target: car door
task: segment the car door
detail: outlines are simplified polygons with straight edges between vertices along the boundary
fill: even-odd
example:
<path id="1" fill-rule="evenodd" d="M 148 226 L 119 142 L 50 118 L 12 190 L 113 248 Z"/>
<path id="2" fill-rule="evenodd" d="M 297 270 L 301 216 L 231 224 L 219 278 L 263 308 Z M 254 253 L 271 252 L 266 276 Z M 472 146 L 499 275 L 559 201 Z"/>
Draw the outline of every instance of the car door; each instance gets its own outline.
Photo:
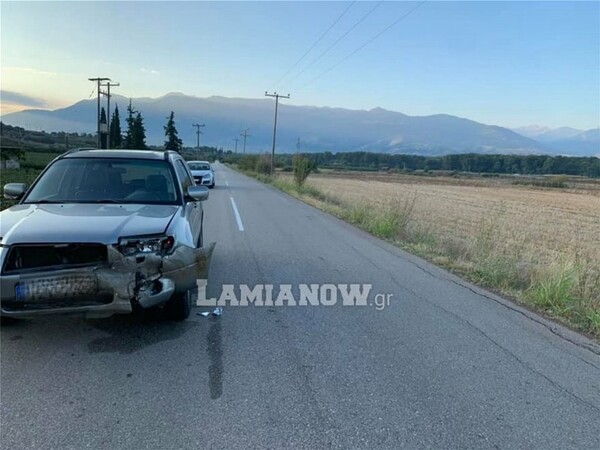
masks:
<path id="1" fill-rule="evenodd" d="M 189 224 L 191 233 L 193 237 L 195 245 L 199 248 L 202 244 L 202 238 L 201 240 L 202 230 L 203 212 L 202 203 L 191 199 L 186 195 L 188 187 L 195 185 L 193 178 L 184 160 L 177 158 L 174 163 L 178 178 L 181 185 L 182 193 L 184 194 L 185 208 L 184 212 L 186 220 Z"/>

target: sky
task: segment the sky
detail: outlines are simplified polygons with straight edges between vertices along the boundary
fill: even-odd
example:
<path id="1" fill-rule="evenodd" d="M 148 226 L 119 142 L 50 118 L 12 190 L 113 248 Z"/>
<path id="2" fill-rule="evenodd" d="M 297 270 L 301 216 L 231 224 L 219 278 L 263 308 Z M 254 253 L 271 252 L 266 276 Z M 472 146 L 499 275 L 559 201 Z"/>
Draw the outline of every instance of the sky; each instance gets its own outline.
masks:
<path id="1" fill-rule="evenodd" d="M 90 77 L 108 77 L 121 84 L 112 91 L 128 97 L 159 97 L 173 91 L 200 97 L 214 96 L 261 98 L 267 90 L 291 95 L 290 104 L 365 109 L 379 107 L 412 115 L 450 114 L 489 124 L 511 127 L 531 125 L 585 129 L 600 127 L 600 2 L 489 2 L 485 1 L 367 2 L 256 2 L 13 2 L 1 1 L 0 78 L 2 114 L 30 108 L 56 109 L 96 95 Z"/>

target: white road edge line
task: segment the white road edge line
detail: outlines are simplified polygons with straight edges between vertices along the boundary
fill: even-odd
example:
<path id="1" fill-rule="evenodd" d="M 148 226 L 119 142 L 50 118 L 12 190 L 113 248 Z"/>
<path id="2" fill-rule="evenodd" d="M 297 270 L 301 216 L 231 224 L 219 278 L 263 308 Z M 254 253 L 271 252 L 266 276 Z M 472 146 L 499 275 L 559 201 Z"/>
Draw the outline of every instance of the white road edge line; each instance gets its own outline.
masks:
<path id="1" fill-rule="evenodd" d="M 239 213 L 238 209 L 234 200 L 233 197 L 230 197 L 231 202 L 234 213 L 239 231 L 243 232 L 244 228 L 241 217 Z"/>

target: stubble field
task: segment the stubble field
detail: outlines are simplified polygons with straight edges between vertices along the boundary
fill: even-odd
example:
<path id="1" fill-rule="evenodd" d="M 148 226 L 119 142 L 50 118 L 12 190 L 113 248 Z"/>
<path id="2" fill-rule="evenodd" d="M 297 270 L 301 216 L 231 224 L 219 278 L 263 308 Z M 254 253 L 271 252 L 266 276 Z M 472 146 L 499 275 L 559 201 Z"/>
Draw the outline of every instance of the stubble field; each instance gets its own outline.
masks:
<path id="1" fill-rule="evenodd" d="M 508 177 L 491 178 L 471 177 L 460 179 L 448 176 L 435 177 L 357 172 L 311 174 L 305 187 L 295 191 L 295 195 L 354 224 L 488 287 L 498 290 L 524 304 L 594 335 L 600 335 L 600 181 L 585 179 L 568 179 L 564 188 L 541 188 L 520 184 L 523 180 Z M 275 184 L 293 194 L 291 175 L 281 174 Z"/>

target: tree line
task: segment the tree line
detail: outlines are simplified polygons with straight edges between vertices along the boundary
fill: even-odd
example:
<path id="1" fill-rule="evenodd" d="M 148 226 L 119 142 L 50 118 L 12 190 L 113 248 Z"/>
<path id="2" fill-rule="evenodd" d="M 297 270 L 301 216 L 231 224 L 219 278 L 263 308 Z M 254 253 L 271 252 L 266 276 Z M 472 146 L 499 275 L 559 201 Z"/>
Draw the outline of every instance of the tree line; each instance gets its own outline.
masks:
<path id="1" fill-rule="evenodd" d="M 338 153 L 325 152 L 304 154 L 312 161 L 315 167 L 363 170 L 442 171 L 452 171 L 480 173 L 538 175 L 554 174 L 577 175 L 592 177 L 600 177 L 600 159 L 596 157 L 576 157 L 541 155 L 508 155 L 456 154 L 441 156 L 425 156 L 398 154 L 394 155 L 378 153 L 360 152 Z M 278 155 L 278 167 L 291 167 L 293 163 L 293 155 Z"/>
<path id="2" fill-rule="evenodd" d="M 54 151 L 58 146 L 69 147 L 89 147 L 96 144 L 96 137 L 92 134 L 88 133 L 66 132 L 51 132 L 28 130 L 22 127 L 8 125 L 0 121 L 0 129 L 1 145 L 4 150 L 7 147 L 12 147 L 24 149 L 28 148 L 32 149 Z"/>
<path id="3" fill-rule="evenodd" d="M 102 138 L 108 141 L 101 142 L 101 148 L 106 148 L 107 142 L 111 149 L 148 149 L 146 142 L 146 131 L 143 118 L 141 112 L 135 109 L 130 101 L 127 110 L 127 116 L 125 120 L 127 127 L 124 135 L 121 128 L 121 122 L 119 110 L 117 105 L 112 115 L 108 135 L 104 134 Z M 178 132 L 175 124 L 174 113 L 172 110 L 164 127 L 166 139 L 164 145 L 165 150 L 173 150 L 181 152 L 183 146 L 183 142 L 178 136 Z M 106 115 L 102 107 L 101 118 L 101 123 L 106 123 Z"/>

